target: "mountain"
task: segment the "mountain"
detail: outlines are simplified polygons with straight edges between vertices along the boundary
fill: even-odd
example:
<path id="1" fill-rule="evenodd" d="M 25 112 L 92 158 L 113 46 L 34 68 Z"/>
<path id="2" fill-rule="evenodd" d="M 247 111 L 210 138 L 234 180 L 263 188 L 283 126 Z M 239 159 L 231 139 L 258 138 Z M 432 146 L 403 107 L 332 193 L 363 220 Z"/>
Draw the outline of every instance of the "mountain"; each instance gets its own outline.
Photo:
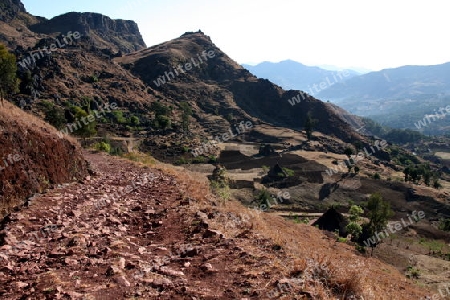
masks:
<path id="1" fill-rule="evenodd" d="M 358 73 L 352 70 L 333 71 L 327 70 L 317 67 L 307 66 L 291 60 L 287 60 L 276 63 L 270 62 L 263 62 L 255 66 L 245 65 L 242 66 L 258 77 L 268 79 L 286 89 L 301 90 L 305 91 L 311 95 L 316 95 L 322 90 L 328 88 L 336 83 L 346 80 L 358 75 Z"/>
<path id="2" fill-rule="evenodd" d="M 26 13 L 26 11 L 24 6 L 21 2 L 20 0 L 1 0 L 0 3 L 0 21 L 5 22 L 6 22 L 10 21 L 17 17 L 20 13 Z"/>
<path id="3" fill-rule="evenodd" d="M 89 36 L 96 46 L 101 48 L 105 48 L 111 45 L 114 45 L 111 50 L 127 53 L 147 48 L 139 31 L 138 25 L 134 21 L 120 20 L 113 20 L 106 16 L 96 13 L 83 13 L 71 12 L 53 18 L 50 20 L 44 20 L 29 27 L 31 30 L 38 33 L 49 34 L 57 33 L 64 34 L 71 32 L 78 32 L 83 36 Z"/>
<path id="4" fill-rule="evenodd" d="M 0 42 L 12 49 L 14 49 L 18 46 L 25 47 L 30 47 L 35 45 L 39 37 L 44 37 L 28 29 L 29 26 L 38 22 L 40 18 L 29 14 L 20 0 L 0 0 Z"/>
<path id="5" fill-rule="evenodd" d="M 172 40 L 146 48 L 134 23 L 91 13 L 71 13 L 47 20 L 13 8 L 13 19 L 0 24 L 0 31 L 18 62 L 19 92 L 9 95 L 0 119 L 0 155 L 0 168 L 8 167 L 2 178 L 0 191 L 7 216 L 0 224 L 0 260 L 6 261 L 0 275 L 0 299 L 31 298 L 118 299 L 134 297 L 146 299 L 261 299 L 299 295 L 310 299 L 353 298 L 396 299 L 424 297 L 438 284 L 447 282 L 449 234 L 435 225 L 450 218 L 446 153 L 442 150 L 449 143 L 445 139 L 426 148 L 429 160 L 376 137 L 361 134 L 362 120 L 332 103 L 325 103 L 301 90 L 286 90 L 266 79 L 257 78 L 222 51 L 202 32 L 188 32 Z M 391 239 L 379 241 L 371 259 L 364 254 L 367 249 L 342 231 L 340 237 L 332 230 L 343 224 L 352 204 L 363 208 L 362 223 L 369 216 L 368 199 L 377 192 L 396 213 L 388 220 L 406 226 Z M 329 233 L 309 225 L 330 207 L 336 208 L 333 214 L 326 214 L 321 224 Z M 420 265 L 420 286 L 407 278 Z M 410 220 L 417 211 L 427 216 L 417 223 Z M 67 34 L 79 30 L 81 38 L 67 41 Z M 8 160 L 16 150 L 20 159 L 11 166 Z M 405 166 L 409 166 L 411 179 L 405 183 Z M 43 192 L 27 201 L 27 192 Z M 438 245 L 442 251 L 429 251 L 429 244 Z M 439 148 L 440 156 L 429 154 L 429 149 Z M 9 203 L 11 193 L 17 192 L 15 203 Z M 325 82 L 314 83 L 321 89 L 329 83 Z M 78 143 L 88 149 L 81 152 Z M 41 120 L 28 118 L 32 114 Z"/>
<path id="6" fill-rule="evenodd" d="M 171 41 L 125 56 L 114 59 L 120 64 L 126 67 L 146 84 L 159 91 L 167 97 L 179 101 L 188 101 L 196 113 L 199 123 L 208 122 L 216 108 L 221 119 L 216 125 L 223 124 L 222 131 L 231 123 L 224 118 L 231 113 L 234 117 L 236 122 L 252 117 L 279 126 L 301 129 L 309 112 L 317 121 L 316 130 L 326 134 L 332 134 L 346 141 L 358 138 L 349 125 L 326 104 L 299 91 L 286 91 L 265 79 L 258 79 L 234 61 L 213 44 L 210 38 L 201 32 L 191 32 Z M 197 59 L 205 51 L 214 53 L 214 57 L 203 61 L 198 67 L 194 67 L 188 72 L 178 71 L 179 75 L 175 74 L 174 67 L 178 64 L 183 65 Z M 288 101 L 299 96 L 300 102 L 293 105 Z M 175 77 L 170 81 L 167 75 Z M 162 79 L 167 83 L 157 82 Z M 202 87 L 200 90 L 194 87 Z"/>
<path id="7" fill-rule="evenodd" d="M 347 70 L 356 72 L 357 75 L 365 74 L 373 71 L 365 68 L 358 67 L 342 68 L 337 66 L 331 65 L 319 65 L 316 67 L 319 67 L 326 70 L 335 71 L 343 71 L 347 69 Z"/>
<path id="8" fill-rule="evenodd" d="M 450 102 L 450 62 L 445 64 L 426 66 L 407 66 L 391 69 L 387 69 L 362 75 L 334 85 L 328 89 L 320 92 L 317 97 L 321 99 L 331 101 L 339 105 L 353 114 L 370 117 L 383 124 L 391 127 L 417 129 L 414 124 L 428 115 L 436 114 L 440 108 L 445 108 Z M 421 129 L 425 134 L 442 134 L 449 130 L 450 118 L 446 117 L 439 122 L 434 122 Z"/>
<path id="9" fill-rule="evenodd" d="M 420 95 L 441 94 L 450 94 L 450 63 L 444 63 L 446 64 L 427 66 L 407 66 L 391 69 L 387 69 L 358 76 L 350 79 L 344 82 L 338 83 L 326 90 L 321 91 L 317 96 L 326 100 L 337 99 L 369 99 L 373 100 L 380 99 L 395 99 L 413 97 Z"/>

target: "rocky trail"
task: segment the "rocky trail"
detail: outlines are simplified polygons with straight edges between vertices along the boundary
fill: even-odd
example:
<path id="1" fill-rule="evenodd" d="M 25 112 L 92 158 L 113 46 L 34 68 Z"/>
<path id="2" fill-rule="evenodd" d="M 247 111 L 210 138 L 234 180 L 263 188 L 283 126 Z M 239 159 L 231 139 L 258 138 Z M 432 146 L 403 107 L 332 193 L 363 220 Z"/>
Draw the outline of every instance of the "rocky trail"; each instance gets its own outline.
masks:
<path id="1" fill-rule="evenodd" d="M 84 152 L 91 166 L 91 175 L 80 182 L 59 186 L 33 198 L 22 208 L 9 215 L 3 223 L 0 233 L 0 299 L 242 299 L 406 299 L 417 299 L 425 294 L 413 287 L 390 267 L 379 267 L 379 261 L 361 259 L 345 244 L 337 243 L 333 236 L 327 237 L 314 227 L 285 221 L 280 217 L 245 209 L 237 203 L 224 204 L 209 194 L 208 186 L 184 173 L 138 165 L 126 160 L 99 153 Z"/>
<path id="2" fill-rule="evenodd" d="M 1 233 L 5 244 L 0 249 L 0 299 L 231 299 L 238 299 L 249 290 L 270 284 L 269 276 L 262 282 L 260 276 L 245 273 L 261 264 L 269 265 L 269 261 L 249 255 L 238 246 L 234 240 L 225 238 L 220 232 L 208 228 L 208 214 L 195 210 L 195 200 L 184 196 L 184 186 L 174 178 L 154 169 L 138 167 L 129 162 L 100 154 L 85 153 L 95 173 L 82 182 L 61 186 L 31 200 L 27 207 L 10 215 Z"/>

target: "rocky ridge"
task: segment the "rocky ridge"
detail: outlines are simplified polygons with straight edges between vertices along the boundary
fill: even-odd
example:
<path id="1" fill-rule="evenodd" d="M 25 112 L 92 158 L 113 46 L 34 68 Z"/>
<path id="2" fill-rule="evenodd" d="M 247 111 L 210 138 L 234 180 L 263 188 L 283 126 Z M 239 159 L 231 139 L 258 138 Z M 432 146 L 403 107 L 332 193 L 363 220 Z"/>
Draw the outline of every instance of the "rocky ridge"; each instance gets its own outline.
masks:
<path id="1" fill-rule="evenodd" d="M 138 25 L 134 21 L 124 20 L 114 20 L 101 14 L 95 13 L 86 13 L 70 12 L 53 18 L 49 20 L 44 20 L 31 26 L 30 29 L 35 32 L 51 35 L 55 33 L 65 34 L 71 31 L 77 31 L 83 36 L 88 36 L 93 41 L 95 46 L 99 48 L 110 48 L 115 52 L 120 51 L 124 53 L 132 52 L 146 48 L 146 45 L 139 31 Z"/>

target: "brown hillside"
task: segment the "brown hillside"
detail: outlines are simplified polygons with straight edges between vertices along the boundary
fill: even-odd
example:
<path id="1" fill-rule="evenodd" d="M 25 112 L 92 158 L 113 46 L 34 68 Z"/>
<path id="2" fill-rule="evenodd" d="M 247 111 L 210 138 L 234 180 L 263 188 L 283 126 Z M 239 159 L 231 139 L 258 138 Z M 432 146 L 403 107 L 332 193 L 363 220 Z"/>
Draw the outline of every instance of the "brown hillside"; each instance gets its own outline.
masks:
<path id="1" fill-rule="evenodd" d="M 73 140 L 61 139 L 57 136 L 55 129 L 36 117 L 22 111 L 5 100 L 4 106 L 0 105 L 0 217 L 5 216 L 12 208 L 23 204 L 26 198 L 56 184 L 64 183 L 82 179 L 87 175 L 87 164 L 82 155 L 80 147 Z"/>
<path id="2" fill-rule="evenodd" d="M 203 119 L 205 113 L 212 114 L 217 107 L 220 115 L 225 116 L 231 113 L 238 119 L 244 119 L 249 115 L 258 118 L 262 121 L 277 125 L 302 130 L 308 113 L 316 120 L 315 129 L 327 135 L 333 135 L 347 142 L 362 139 L 349 125 L 321 101 L 305 94 L 301 102 L 293 106 L 288 101 L 302 92 L 298 91 L 286 91 L 267 80 L 257 78 L 235 62 L 213 44 L 210 38 L 201 32 L 184 34 L 180 38 L 119 58 L 114 59 L 128 68 L 148 85 L 164 93 L 167 97 L 181 101 L 189 101 L 199 114 L 199 118 Z M 178 69 L 178 76 L 173 69 L 180 65 L 185 66 L 186 62 L 194 65 L 191 70 L 182 72 Z M 166 83 L 159 86 L 154 82 L 166 74 Z M 214 53 L 213 57 L 205 60 L 204 51 Z M 175 75 L 169 82 L 167 76 L 170 72 Z M 195 66 L 192 60 L 196 61 L 198 66 Z"/>

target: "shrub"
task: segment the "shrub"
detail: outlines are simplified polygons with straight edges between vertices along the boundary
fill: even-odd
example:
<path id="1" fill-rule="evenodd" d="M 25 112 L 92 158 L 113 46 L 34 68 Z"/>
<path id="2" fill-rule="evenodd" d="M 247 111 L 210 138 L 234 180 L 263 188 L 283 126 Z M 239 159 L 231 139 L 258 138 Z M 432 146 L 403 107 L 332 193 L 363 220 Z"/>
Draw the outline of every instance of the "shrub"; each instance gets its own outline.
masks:
<path id="1" fill-rule="evenodd" d="M 354 153 L 353 149 L 349 147 L 348 147 L 344 150 L 344 154 L 350 158 Z"/>
<path id="2" fill-rule="evenodd" d="M 192 161 L 193 164 L 203 164 L 207 162 L 208 160 L 209 159 L 203 156 L 196 156 L 198 157 L 194 157 Z"/>
<path id="3" fill-rule="evenodd" d="M 56 128 L 59 129 L 63 128 L 66 123 L 66 120 L 64 115 L 64 111 L 60 108 L 56 106 L 55 106 L 53 102 L 43 100 L 40 104 L 43 106 L 43 111 L 45 115 L 45 116 L 44 120 L 52 125 Z"/>
<path id="4" fill-rule="evenodd" d="M 350 222 L 346 227 L 347 232 L 352 235 L 352 240 L 357 241 L 362 232 L 362 226 L 355 222 Z"/>
<path id="5" fill-rule="evenodd" d="M 110 153 L 111 151 L 111 145 L 107 142 L 99 142 L 94 145 L 94 147 L 96 150 L 105 152 Z"/>
<path id="6" fill-rule="evenodd" d="M 210 187 L 211 187 L 213 193 L 219 197 L 224 200 L 228 200 L 231 196 L 231 194 L 229 186 L 226 182 L 222 181 L 219 182 L 219 181 L 212 180 L 210 183 Z"/>
<path id="7" fill-rule="evenodd" d="M 79 128 L 75 131 L 73 133 L 84 138 L 93 136 L 97 133 L 96 128 L 96 121 L 92 122 L 88 122 L 88 124 L 84 124 L 86 123 L 79 121 L 84 118 L 85 120 L 88 116 L 88 113 L 80 107 L 78 106 L 74 106 L 70 108 L 73 113 L 74 111 L 75 120 L 76 120 L 78 121 L 76 122 L 81 124 L 81 128 Z"/>
<path id="8" fill-rule="evenodd" d="M 127 123 L 125 117 L 124 119 L 123 112 L 121 111 L 113 111 L 114 118 L 117 123 L 119 124 L 123 124 Z"/>
<path id="9" fill-rule="evenodd" d="M 133 115 L 134 116 L 131 116 L 130 120 L 130 124 L 133 126 L 138 126 L 140 123 L 140 121 L 138 117 Z"/>
<path id="10" fill-rule="evenodd" d="M 433 182 L 433 188 L 438 189 L 442 188 L 442 186 L 436 178 Z"/>
<path id="11" fill-rule="evenodd" d="M 438 227 L 441 230 L 446 231 L 450 231 L 450 219 L 440 219 Z"/>
<path id="12" fill-rule="evenodd" d="M 123 154 L 123 152 L 121 148 L 119 147 L 112 147 L 110 153 L 111 155 L 118 156 L 122 156 Z"/>
<path id="13" fill-rule="evenodd" d="M 170 118 L 164 115 L 158 115 L 155 119 L 154 124 L 155 128 L 160 129 L 166 129 L 171 127 L 171 122 Z"/>
<path id="14" fill-rule="evenodd" d="M 282 168 L 284 172 L 285 172 L 288 177 L 294 176 L 295 172 L 294 170 L 286 168 L 282 167 L 284 168 Z"/>
<path id="15" fill-rule="evenodd" d="M 411 266 L 408 266 L 407 269 L 406 276 L 411 279 L 411 278 L 418 279 L 420 277 L 420 273 L 419 269 L 416 268 Z"/>
<path id="16" fill-rule="evenodd" d="M 267 189 L 264 189 L 260 191 L 256 197 L 256 201 L 257 200 L 259 205 L 261 206 L 264 205 L 268 208 L 270 208 L 270 202 L 271 196 Z"/>
<path id="17" fill-rule="evenodd" d="M 180 157 L 176 162 L 175 160 L 175 165 L 178 165 L 189 164 L 189 161 L 183 157 Z"/>

